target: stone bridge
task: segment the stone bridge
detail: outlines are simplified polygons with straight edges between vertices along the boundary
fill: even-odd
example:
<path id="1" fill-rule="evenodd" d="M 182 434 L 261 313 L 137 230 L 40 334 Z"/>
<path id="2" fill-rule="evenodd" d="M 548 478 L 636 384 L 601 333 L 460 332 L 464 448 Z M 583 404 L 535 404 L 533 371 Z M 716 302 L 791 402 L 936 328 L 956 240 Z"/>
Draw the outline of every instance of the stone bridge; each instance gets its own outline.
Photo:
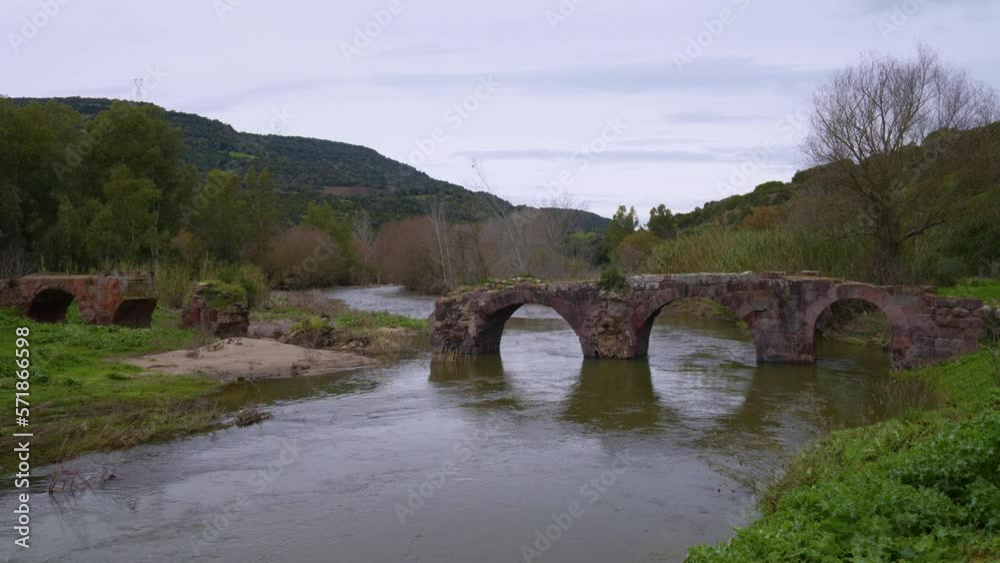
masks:
<path id="1" fill-rule="evenodd" d="M 38 274 L 17 278 L 0 280 L 0 306 L 14 309 L 38 322 L 61 322 L 65 320 L 68 307 L 75 300 L 78 305 L 82 319 L 87 323 L 103 325 L 113 324 L 131 327 L 148 327 L 157 302 L 152 276 L 144 273 L 127 273 L 123 274 L 81 275 Z"/>
<path id="2" fill-rule="evenodd" d="M 894 368 L 908 368 L 942 361 L 977 350 L 977 341 L 986 334 L 984 317 L 990 312 L 980 300 L 938 297 L 931 287 L 883 287 L 806 273 L 789 275 L 782 273 L 698 274 L 632 277 L 627 288 L 616 292 L 601 291 L 594 282 L 546 283 L 523 281 L 500 283 L 438 299 L 432 319 L 432 343 L 436 354 L 498 354 L 505 323 L 523 304 L 549 306 L 565 319 L 579 338 L 584 357 L 634 359 L 647 357 L 653 322 L 664 307 L 679 299 L 702 298 L 713 300 L 733 310 L 748 325 L 759 362 L 811 363 L 815 361 L 815 325 L 821 314 L 835 302 L 853 299 L 870 303 L 882 311 L 891 325 L 891 360 Z"/>

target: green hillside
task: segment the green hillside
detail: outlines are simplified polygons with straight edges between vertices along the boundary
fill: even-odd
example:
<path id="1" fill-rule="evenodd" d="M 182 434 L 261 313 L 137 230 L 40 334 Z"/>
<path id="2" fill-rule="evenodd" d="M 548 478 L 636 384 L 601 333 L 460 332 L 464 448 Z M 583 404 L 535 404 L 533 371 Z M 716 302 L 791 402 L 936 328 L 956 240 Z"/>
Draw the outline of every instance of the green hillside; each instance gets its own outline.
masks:
<path id="1" fill-rule="evenodd" d="M 166 120 L 181 131 L 181 138 L 186 147 L 183 160 L 194 165 L 202 177 L 213 169 L 228 170 L 242 175 L 250 166 L 269 169 L 283 194 L 281 199 L 282 215 L 289 221 L 295 221 L 311 201 L 329 201 L 340 211 L 366 210 L 376 225 L 406 217 L 425 213 L 433 197 L 445 203 L 452 221 L 462 223 L 489 219 L 489 206 L 483 204 L 483 198 L 491 198 L 490 194 L 473 192 L 455 184 L 434 179 L 409 165 L 392 160 L 367 147 L 320 139 L 275 135 L 264 135 L 240 132 L 225 123 L 193 114 L 166 110 Z M 109 109 L 113 99 L 69 97 L 51 99 L 67 105 L 89 119 Z M 576 213 L 573 223 L 586 230 L 603 228 L 608 220 L 591 213 Z M 46 102 L 50 99 L 13 98 L 16 103 Z"/>
<path id="2" fill-rule="evenodd" d="M 720 224 L 730 226 L 739 224 L 753 212 L 754 208 L 767 206 L 772 207 L 781 206 L 790 200 L 794 194 L 803 185 L 794 182 L 788 184 L 778 181 L 774 181 L 759 185 L 750 193 L 731 196 L 718 201 L 709 202 L 688 213 L 680 213 L 676 215 L 678 227 L 686 230 L 709 224 Z"/>

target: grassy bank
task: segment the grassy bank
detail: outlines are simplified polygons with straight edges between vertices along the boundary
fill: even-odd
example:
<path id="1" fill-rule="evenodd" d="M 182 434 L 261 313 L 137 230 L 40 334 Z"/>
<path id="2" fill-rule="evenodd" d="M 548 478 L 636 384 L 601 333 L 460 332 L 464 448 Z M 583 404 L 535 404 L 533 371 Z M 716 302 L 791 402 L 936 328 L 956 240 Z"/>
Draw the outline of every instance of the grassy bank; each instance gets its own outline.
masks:
<path id="1" fill-rule="evenodd" d="M 962 281 L 953 286 L 939 289 L 938 293 L 943 296 L 966 297 L 975 298 L 994 305 L 1000 304 L 1000 280 L 984 278 L 970 278 Z"/>
<path id="2" fill-rule="evenodd" d="M 0 386 L 12 399 L 17 379 L 14 362 L 15 328 L 29 326 L 30 394 L 30 426 L 26 429 L 16 427 L 13 414 L 0 420 L 0 448 L 9 451 L 16 446 L 12 433 L 22 431 L 32 431 L 32 465 L 38 466 L 70 459 L 90 452 L 125 449 L 144 443 L 170 440 L 223 427 L 231 422 L 241 423 L 234 406 L 224 410 L 221 399 L 223 384 L 209 377 L 160 375 L 115 360 L 171 350 L 193 349 L 210 343 L 216 339 L 180 327 L 180 313 L 162 306 L 156 309 L 151 327 L 143 329 L 88 325 L 81 321 L 75 307 L 71 307 L 66 323 L 50 324 L 33 322 L 10 310 L 0 309 L 0 334 L 9 335 L 0 345 L 0 355 L 8 360 L 0 362 Z M 295 329 L 330 328 L 335 340 L 330 345 L 381 357 L 395 356 L 412 347 L 417 334 L 426 334 L 426 321 L 385 314 L 351 310 L 339 302 L 330 301 L 317 292 L 280 293 L 252 312 L 255 322 L 279 319 L 289 320 Z M 13 458 L 4 459 L 0 472 L 11 473 Z"/>
<path id="3" fill-rule="evenodd" d="M 275 329 L 285 333 L 285 339 L 296 344 L 311 347 L 338 348 L 381 359 L 394 359 L 407 352 L 422 348 L 428 339 L 428 322 L 424 319 L 416 319 L 384 312 L 355 310 L 340 301 L 327 298 L 318 289 L 308 291 L 274 292 L 268 303 L 252 313 L 252 322 L 265 325 L 272 324 Z"/>
<path id="4" fill-rule="evenodd" d="M 764 517 L 739 532 L 735 539 L 719 546 L 694 548 L 689 555 L 688 562 L 822 561 L 1000 561 L 1000 392 L 998 375 L 986 351 L 947 364 L 896 374 L 900 378 L 911 378 L 922 382 L 936 393 L 938 408 L 910 412 L 899 418 L 860 428 L 832 432 L 791 463 L 787 473 L 761 500 Z"/>
<path id="5" fill-rule="evenodd" d="M 35 323 L 9 310 L 0 310 L 0 334 L 8 335 L 0 346 L 0 352 L 6 360 L 0 363 L 0 387 L 13 398 L 16 375 L 13 362 L 15 327 L 29 326 L 30 376 L 30 425 L 26 430 L 33 433 L 31 454 L 33 466 L 56 462 L 93 451 L 128 448 L 141 443 L 165 440 L 217 428 L 223 414 L 211 397 L 220 384 L 206 378 L 149 375 L 134 367 L 108 358 L 179 349 L 198 345 L 202 340 L 196 332 L 179 328 L 179 314 L 162 308 L 157 310 L 151 328 L 135 329 L 86 325 L 72 314 L 66 323 L 56 324 Z M 8 451 L 15 446 L 12 433 L 26 429 L 16 429 L 12 413 L 0 421 L 0 448 Z M 5 458 L 0 471 L 10 473 L 12 458 Z"/>

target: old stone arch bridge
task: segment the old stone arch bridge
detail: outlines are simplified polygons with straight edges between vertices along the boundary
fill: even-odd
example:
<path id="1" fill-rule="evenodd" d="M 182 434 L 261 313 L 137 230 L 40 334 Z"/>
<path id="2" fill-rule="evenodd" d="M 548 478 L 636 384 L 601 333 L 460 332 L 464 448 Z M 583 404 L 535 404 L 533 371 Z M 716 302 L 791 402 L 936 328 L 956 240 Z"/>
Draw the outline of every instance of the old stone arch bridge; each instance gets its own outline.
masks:
<path id="1" fill-rule="evenodd" d="M 883 287 L 820 276 L 816 274 L 747 273 L 739 274 L 695 274 L 631 277 L 627 289 L 611 293 L 600 290 L 594 282 L 546 283 L 527 281 L 493 284 L 487 287 L 439 298 L 432 319 L 432 341 L 435 353 L 468 355 L 498 353 L 505 323 L 519 307 L 529 303 L 551 307 L 567 321 L 579 338 L 585 357 L 629 359 L 646 358 L 652 325 L 662 309 L 675 300 L 694 297 L 711 299 L 735 311 L 748 325 L 759 362 L 811 363 L 815 361 L 815 326 L 820 314 L 838 300 L 855 299 L 871 303 L 885 314 L 891 326 L 891 358 L 894 368 L 908 368 L 942 361 L 976 350 L 978 339 L 985 335 L 985 317 L 989 311 L 980 300 L 938 297 L 930 287 Z"/>
<path id="2" fill-rule="evenodd" d="M 78 275 L 38 274 L 17 278 L 0 280 L 0 306 L 14 309 L 38 322 L 60 322 L 65 320 L 68 307 L 76 300 L 82 319 L 87 323 L 103 325 L 113 324 L 131 327 L 149 327 L 157 301 L 151 275 L 143 273 L 124 273 L 126 274 Z"/>

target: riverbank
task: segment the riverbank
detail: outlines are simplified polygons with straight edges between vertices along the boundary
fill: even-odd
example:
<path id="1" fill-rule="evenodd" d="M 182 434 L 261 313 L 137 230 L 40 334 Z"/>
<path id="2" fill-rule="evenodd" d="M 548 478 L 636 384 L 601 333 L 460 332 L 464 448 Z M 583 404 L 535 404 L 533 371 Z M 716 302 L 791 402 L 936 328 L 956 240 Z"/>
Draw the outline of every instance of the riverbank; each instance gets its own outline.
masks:
<path id="1" fill-rule="evenodd" d="M 223 377 L 209 373 L 196 375 L 197 365 L 192 364 L 190 372 L 172 370 L 170 376 L 158 371 L 136 361 L 141 357 L 166 353 L 196 363 L 210 355 L 199 350 L 226 347 L 219 339 L 180 327 L 180 312 L 161 307 L 155 311 L 151 327 L 140 329 L 83 324 L 73 306 L 65 324 L 35 323 L 10 310 L 0 309 L 0 333 L 10 336 L 0 347 L 5 358 L 14 358 L 15 328 L 29 326 L 28 338 L 30 355 L 29 427 L 15 428 L 13 415 L 0 421 L 0 447 L 9 451 L 16 446 L 12 433 L 32 431 L 32 466 L 62 462 L 90 452 L 126 449 L 142 444 L 165 441 L 223 428 L 238 422 L 241 408 L 252 404 L 224 404 L 221 399 L 227 383 L 245 378 L 233 373 Z M 321 323 L 338 328 L 339 340 L 330 346 L 304 346 L 308 348 L 337 348 L 333 351 L 304 350 L 305 360 L 323 360 L 323 354 L 336 355 L 336 365 L 325 371 L 309 368 L 294 374 L 329 373 L 388 358 L 379 347 L 397 348 L 419 338 L 417 332 L 426 322 L 389 315 L 354 311 L 336 302 Z M 314 312 L 287 303 L 287 296 L 280 295 L 252 313 L 259 318 L 287 319 L 292 327 L 307 328 Z M 13 361 L 0 362 L 0 387 L 13 395 L 16 379 Z M 0 464 L 0 472 L 10 473 L 13 468 L 9 459 Z M 359 355 L 372 355 L 374 360 L 343 362 Z M 265 370 L 260 373 L 274 375 L 275 370 Z M 293 372 L 294 361 L 286 367 Z"/>
<path id="2" fill-rule="evenodd" d="M 693 548 L 687 562 L 824 561 L 857 560 L 1000 561 L 1000 421 L 1000 375 L 987 350 L 950 363 L 896 374 L 902 384 L 916 382 L 932 390 L 937 408 L 910 411 L 900 417 L 868 426 L 832 432 L 795 459 L 784 476 L 759 500 L 764 517 L 738 533 L 734 540 L 718 546 Z"/>

